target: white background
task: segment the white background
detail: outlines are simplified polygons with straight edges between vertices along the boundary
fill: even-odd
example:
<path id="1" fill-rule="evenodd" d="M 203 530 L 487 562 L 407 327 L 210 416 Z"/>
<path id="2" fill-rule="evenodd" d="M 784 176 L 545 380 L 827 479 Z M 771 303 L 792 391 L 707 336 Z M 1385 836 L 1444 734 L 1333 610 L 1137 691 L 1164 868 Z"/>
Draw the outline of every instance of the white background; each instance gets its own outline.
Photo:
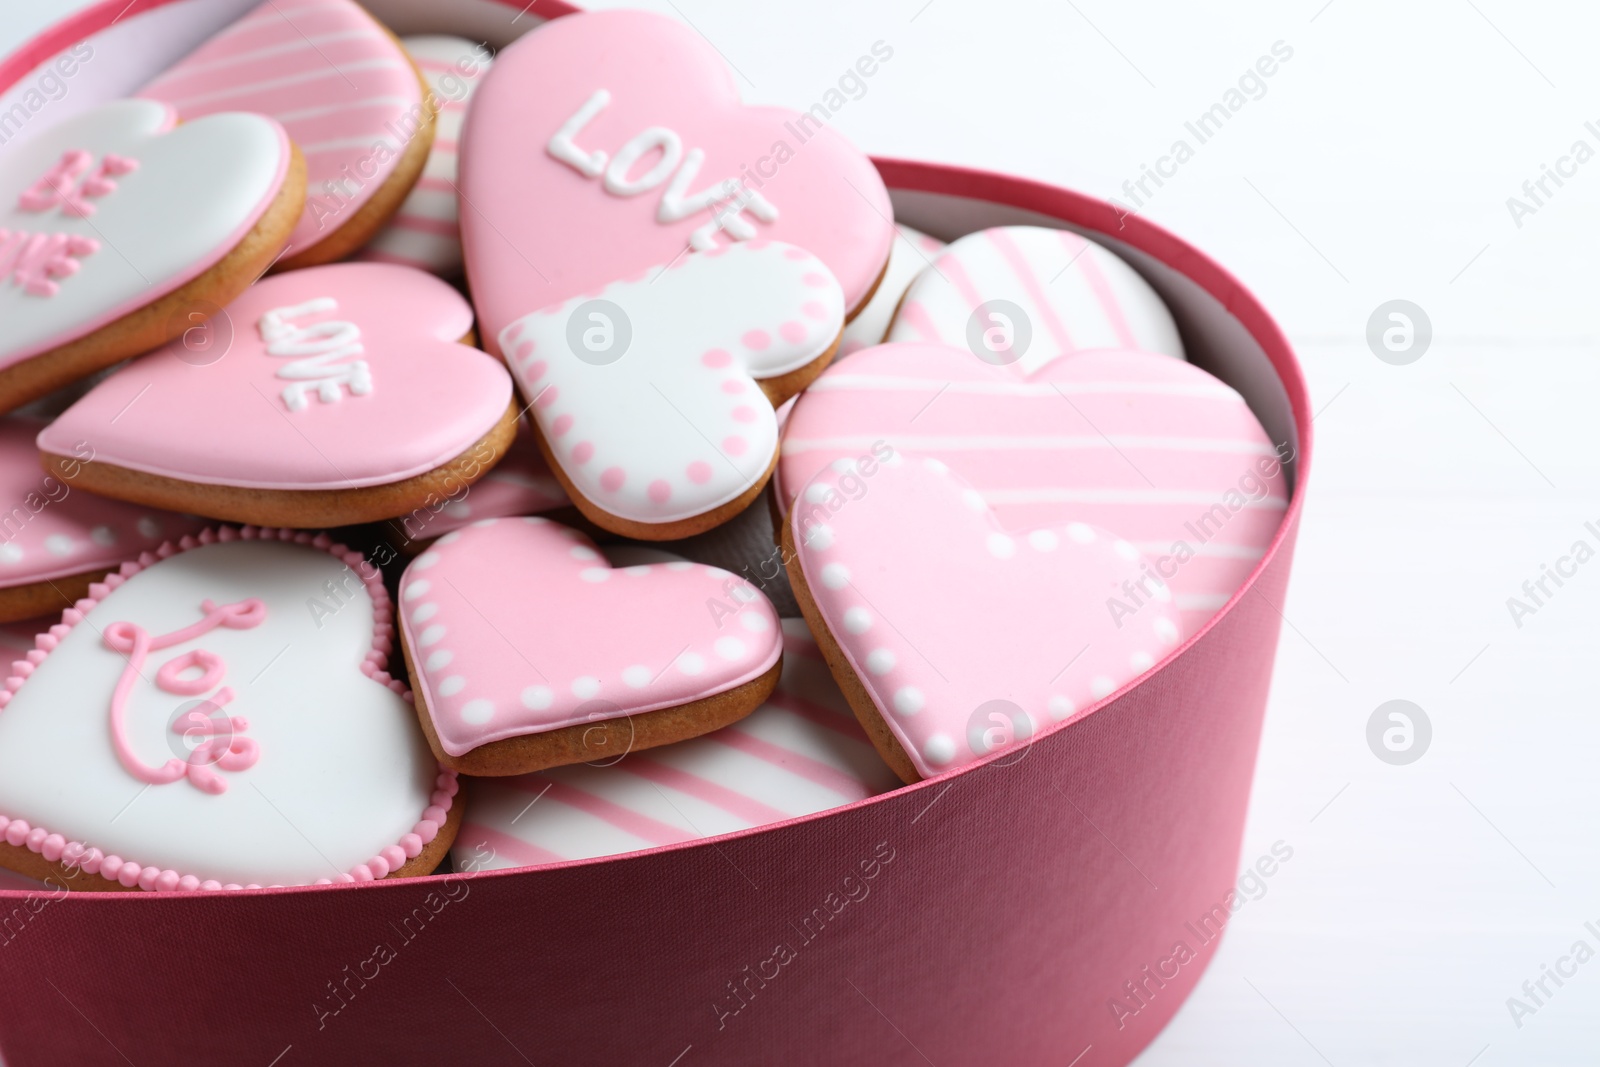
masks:
<path id="1" fill-rule="evenodd" d="M 1278 317 L 1305 363 L 1318 412 L 1316 469 L 1302 530 L 1244 849 L 1247 862 L 1283 839 L 1295 854 L 1236 918 L 1197 992 L 1139 1063 L 1143 1066 L 1592 1064 L 1600 1038 L 1600 960 L 1587 964 L 1518 1028 L 1505 1002 L 1581 937 L 1600 950 L 1583 922 L 1600 919 L 1600 864 L 1594 839 L 1600 802 L 1600 718 L 1595 715 L 1600 560 L 1593 561 L 1518 629 L 1505 601 L 1582 537 L 1599 550 L 1600 464 L 1592 447 L 1600 373 L 1593 320 L 1600 158 L 1588 163 L 1518 228 L 1505 201 L 1582 138 L 1600 152 L 1600 66 L 1592 61 L 1600 13 L 1582 5 L 1481 0 L 1207 2 L 826 0 L 753 6 L 748 0 L 634 0 L 693 23 L 741 73 L 747 100 L 807 108 L 880 38 L 895 55 L 833 122 L 865 151 L 1001 169 L 1113 197 L 1280 39 L 1294 56 L 1149 202 L 1145 214 L 1202 247 L 1244 280 Z M 1417 302 L 1433 321 L 1432 347 L 1409 367 L 1380 363 L 1363 340 L 1369 314 L 1395 297 Z M 1433 744 L 1416 764 L 1390 767 L 1367 748 L 1366 721 L 1382 701 L 1414 700 L 1432 720 Z M 44 17 L 40 0 L 0 1 L 0 53 Z"/>

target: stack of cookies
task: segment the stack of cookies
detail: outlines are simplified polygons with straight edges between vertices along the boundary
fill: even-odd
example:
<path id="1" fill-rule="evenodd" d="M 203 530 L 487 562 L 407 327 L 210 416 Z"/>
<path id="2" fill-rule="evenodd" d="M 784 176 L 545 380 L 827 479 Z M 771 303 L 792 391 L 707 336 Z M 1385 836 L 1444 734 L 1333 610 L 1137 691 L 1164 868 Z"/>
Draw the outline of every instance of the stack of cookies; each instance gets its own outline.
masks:
<path id="1" fill-rule="evenodd" d="M 1274 444 L 1238 392 L 1187 360 L 1181 329 L 1156 289 L 1116 252 L 1070 231 L 1022 225 L 969 232 L 949 245 L 900 223 L 877 169 L 829 126 L 830 112 L 744 107 L 726 62 L 688 26 L 636 11 L 573 14 L 539 26 L 502 51 L 446 36 L 398 40 L 351 0 L 258 7 L 133 94 L 37 130 L 0 155 L 0 451 L 0 615 L 14 659 L 0 695 L 0 867 L 76 889 L 213 890 L 346 882 L 560 862 L 665 846 L 806 816 L 1024 748 L 1134 683 L 1191 637 L 1239 590 L 1280 529 L 1290 451 Z M 860 60 L 863 78 L 893 61 L 886 44 Z"/>

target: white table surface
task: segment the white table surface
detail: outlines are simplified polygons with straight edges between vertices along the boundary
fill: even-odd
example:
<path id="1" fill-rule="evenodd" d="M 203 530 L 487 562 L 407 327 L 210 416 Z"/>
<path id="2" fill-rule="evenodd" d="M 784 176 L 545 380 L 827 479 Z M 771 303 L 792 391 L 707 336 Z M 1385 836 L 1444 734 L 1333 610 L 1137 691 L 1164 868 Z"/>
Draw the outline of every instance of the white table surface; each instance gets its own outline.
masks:
<path id="1" fill-rule="evenodd" d="M 835 0 L 753 5 L 747 0 L 634 0 L 693 23 L 742 73 L 747 100 L 807 108 L 877 39 L 895 55 L 834 123 L 866 151 L 985 166 L 1114 197 L 1280 39 L 1294 56 L 1148 203 L 1145 214 L 1203 247 L 1251 286 L 1282 323 L 1305 364 L 1319 411 L 1317 469 L 1302 529 L 1243 853 L 1248 860 L 1283 838 L 1295 855 L 1231 924 L 1213 965 L 1173 1023 L 1138 1062 L 1144 1067 L 1590 1064 L 1600 1038 L 1600 960 L 1587 963 L 1518 1027 L 1505 1003 L 1580 938 L 1600 948 L 1583 923 L 1600 919 L 1600 855 L 1592 834 L 1600 809 L 1600 716 L 1595 715 L 1600 560 L 1592 561 L 1518 629 L 1505 601 L 1564 552 L 1600 514 L 1600 455 L 1593 446 L 1593 398 L 1600 394 L 1594 315 L 1600 158 L 1593 159 L 1518 227 L 1505 202 L 1581 138 L 1600 152 L 1600 68 L 1592 54 L 1600 12 L 1578 4 L 1476 0 L 1204 2 Z M 1366 721 L 1380 703 L 1401 697 L 1424 707 L 1435 731 L 1428 753 L 1410 766 L 1385 765 L 1366 746 Z M 1363 340 L 1369 314 L 1395 297 L 1420 304 L 1434 324 L 1433 347 L 1408 367 L 1379 362 Z M 63 14 L 83 1 L 0 0 L 0 53 L 35 27 L 45 6 Z"/>

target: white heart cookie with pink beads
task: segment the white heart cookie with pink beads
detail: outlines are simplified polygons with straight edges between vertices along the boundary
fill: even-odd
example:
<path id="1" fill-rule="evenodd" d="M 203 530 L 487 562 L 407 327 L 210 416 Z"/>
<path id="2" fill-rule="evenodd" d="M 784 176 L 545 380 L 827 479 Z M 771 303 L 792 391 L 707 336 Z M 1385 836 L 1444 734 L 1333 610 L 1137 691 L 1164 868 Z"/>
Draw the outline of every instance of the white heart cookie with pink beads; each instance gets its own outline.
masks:
<path id="1" fill-rule="evenodd" d="M 840 337 L 845 311 L 842 290 L 823 264 L 803 248 L 757 239 L 687 255 L 586 295 L 526 315 L 506 327 L 498 338 L 530 408 L 546 454 L 585 514 L 602 526 L 637 537 L 664 539 L 696 531 L 681 524 L 746 501 L 766 482 L 777 447 L 777 423 L 771 402 L 759 383 L 808 371 L 830 355 Z"/>
<path id="2" fill-rule="evenodd" d="M 429 754 L 404 689 L 384 672 L 393 632 L 389 600 L 377 570 L 325 536 L 248 528 L 211 530 L 126 564 L 64 615 L 11 670 L 0 697 L 0 841 L 0 864 L 16 867 L 31 853 L 129 887 L 164 890 L 371 880 L 401 869 L 428 849 L 441 855 L 457 784 Z"/>
<path id="3" fill-rule="evenodd" d="M 442 762 L 466 756 L 496 743 L 691 705 L 748 688 L 772 674 L 782 649 L 776 613 L 769 602 L 748 583 L 720 569 L 682 561 L 613 567 L 583 534 L 536 516 L 485 520 L 443 537 L 409 566 L 400 583 L 401 626 L 420 702 Z M 450 764 L 475 773 L 515 773 L 503 762 L 496 767 Z M 769 685 L 729 720 L 752 711 L 771 689 Z M 506 759 L 538 761 L 545 754 L 516 753 Z"/>
<path id="4" fill-rule="evenodd" d="M 852 460 L 839 460 L 805 486 L 785 528 L 789 575 L 811 626 L 828 652 L 831 668 L 887 762 L 909 782 L 961 766 L 1080 715 L 1151 668 L 1179 643 L 1178 622 L 1169 591 L 1150 575 L 1137 548 L 1109 532 L 1080 522 L 1008 532 L 974 489 L 939 460 L 902 453 L 882 444 Z M 1123 614 L 1111 605 L 1138 590 L 1143 607 Z"/>

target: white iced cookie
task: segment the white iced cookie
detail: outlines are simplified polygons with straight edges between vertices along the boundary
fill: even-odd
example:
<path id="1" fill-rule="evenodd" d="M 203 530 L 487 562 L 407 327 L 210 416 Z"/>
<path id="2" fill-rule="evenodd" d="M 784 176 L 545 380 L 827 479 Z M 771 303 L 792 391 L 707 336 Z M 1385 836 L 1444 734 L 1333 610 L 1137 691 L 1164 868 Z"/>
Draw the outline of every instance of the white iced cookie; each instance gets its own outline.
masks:
<path id="1" fill-rule="evenodd" d="M 945 243 L 906 225 L 896 223 L 896 237 L 884 275 L 871 299 L 845 328 L 839 350 L 840 358 L 862 348 L 873 346 L 883 342 L 902 298 L 913 281 L 945 246 Z"/>
<path id="2" fill-rule="evenodd" d="M 1154 289 L 1118 255 L 1072 231 L 1030 226 L 1007 226 L 974 232 L 948 245 L 910 284 L 885 340 L 943 343 L 970 350 L 989 363 L 1016 365 L 1030 372 L 1058 357 L 1098 349 L 1139 350 L 1184 358 L 1184 350 L 1174 318 Z"/>

